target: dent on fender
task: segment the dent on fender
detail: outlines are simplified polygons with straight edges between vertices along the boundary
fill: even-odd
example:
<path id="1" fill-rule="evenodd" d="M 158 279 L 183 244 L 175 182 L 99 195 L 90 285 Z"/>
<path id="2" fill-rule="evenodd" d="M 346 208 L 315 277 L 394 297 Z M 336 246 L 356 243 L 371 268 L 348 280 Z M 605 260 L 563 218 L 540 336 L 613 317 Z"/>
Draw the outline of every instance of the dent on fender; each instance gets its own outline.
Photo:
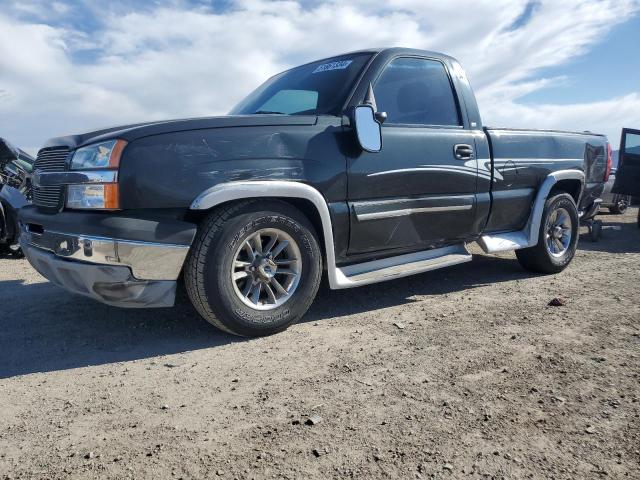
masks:
<path id="1" fill-rule="evenodd" d="M 209 179 L 218 182 L 230 182 L 247 180 L 267 180 L 302 179 L 304 176 L 304 169 L 301 160 L 296 160 L 297 165 L 285 166 L 278 166 L 259 168 L 234 168 L 230 169 L 206 171 L 198 174 L 201 178 Z"/>
<path id="2" fill-rule="evenodd" d="M 130 143 L 121 171 L 121 191 L 126 201 L 125 207 L 130 209 L 151 208 L 186 208 L 196 195 L 214 184 L 253 180 L 277 180 L 300 181 L 316 185 L 331 200 L 344 197 L 343 162 L 325 160 L 337 158 L 338 146 L 334 131 L 320 130 L 315 125 L 291 127 L 284 125 L 274 132 L 272 127 L 261 126 L 175 132 L 158 137 L 147 137 Z M 172 171 L 171 183 L 167 182 L 166 171 Z M 145 171 L 145 176 L 138 175 L 139 171 Z"/>
<path id="3" fill-rule="evenodd" d="M 210 149 L 210 155 L 202 159 L 206 161 L 201 165 L 210 165 L 215 168 L 211 170 L 198 171 L 196 175 L 202 178 L 214 180 L 220 182 L 230 182 L 248 180 L 265 180 L 302 179 L 304 175 L 304 161 L 300 156 L 303 151 L 299 141 L 296 141 L 295 136 L 279 132 L 271 132 L 257 135 L 247 142 L 241 145 L 234 144 L 231 150 L 224 140 L 220 141 L 214 140 L 214 148 L 209 145 L 207 138 L 203 136 L 202 143 L 207 145 Z M 222 162 L 224 162 L 224 168 L 216 168 Z M 211 156 L 216 158 L 211 163 Z"/>

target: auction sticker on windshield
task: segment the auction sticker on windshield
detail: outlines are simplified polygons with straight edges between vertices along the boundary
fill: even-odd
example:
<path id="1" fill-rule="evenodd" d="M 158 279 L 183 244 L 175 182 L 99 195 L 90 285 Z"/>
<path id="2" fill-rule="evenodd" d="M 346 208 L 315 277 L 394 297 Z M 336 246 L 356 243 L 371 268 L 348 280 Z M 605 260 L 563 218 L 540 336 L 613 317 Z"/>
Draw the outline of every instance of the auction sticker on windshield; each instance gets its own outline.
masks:
<path id="1" fill-rule="evenodd" d="M 352 60 L 345 60 L 341 61 L 337 61 L 319 65 L 316 69 L 312 72 L 313 74 L 327 71 L 335 70 L 339 70 L 346 69 L 352 62 Z"/>

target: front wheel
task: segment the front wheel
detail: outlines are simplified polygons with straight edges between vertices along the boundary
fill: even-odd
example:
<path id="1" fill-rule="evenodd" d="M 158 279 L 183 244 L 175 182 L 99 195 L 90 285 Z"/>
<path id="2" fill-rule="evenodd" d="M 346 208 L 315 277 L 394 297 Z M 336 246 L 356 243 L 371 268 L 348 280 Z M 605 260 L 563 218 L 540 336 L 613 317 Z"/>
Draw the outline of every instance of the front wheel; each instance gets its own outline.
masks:
<path id="1" fill-rule="evenodd" d="M 579 218 L 575 202 L 569 194 L 563 193 L 547 199 L 540 227 L 538 242 L 534 247 L 516 250 L 516 255 L 521 265 L 528 270 L 544 273 L 557 273 L 565 269 L 574 257 L 578 241 Z"/>
<path id="2" fill-rule="evenodd" d="M 322 256 L 314 228 L 305 216 L 291 205 L 277 201 L 249 201 L 222 208 L 210 214 L 203 222 L 186 264 L 185 279 L 187 292 L 194 306 L 203 318 L 223 331 L 242 336 L 259 336 L 272 334 L 283 330 L 301 318 L 311 305 L 319 287 L 322 270 Z"/>

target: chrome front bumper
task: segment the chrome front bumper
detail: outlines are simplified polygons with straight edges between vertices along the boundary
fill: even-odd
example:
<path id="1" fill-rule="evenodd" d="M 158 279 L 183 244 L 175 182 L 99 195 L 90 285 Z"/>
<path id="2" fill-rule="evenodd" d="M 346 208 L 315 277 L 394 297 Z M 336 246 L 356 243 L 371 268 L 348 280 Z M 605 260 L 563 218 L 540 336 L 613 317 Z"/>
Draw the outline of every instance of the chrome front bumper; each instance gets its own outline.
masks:
<path id="1" fill-rule="evenodd" d="M 174 305 L 177 280 L 189 249 L 189 245 L 166 244 L 87 236 L 49 231 L 35 232 L 23 224 L 21 228 L 20 242 L 25 255 L 33 267 L 51 282 L 75 293 L 87 296 L 111 305 L 126 307 L 166 307 Z"/>

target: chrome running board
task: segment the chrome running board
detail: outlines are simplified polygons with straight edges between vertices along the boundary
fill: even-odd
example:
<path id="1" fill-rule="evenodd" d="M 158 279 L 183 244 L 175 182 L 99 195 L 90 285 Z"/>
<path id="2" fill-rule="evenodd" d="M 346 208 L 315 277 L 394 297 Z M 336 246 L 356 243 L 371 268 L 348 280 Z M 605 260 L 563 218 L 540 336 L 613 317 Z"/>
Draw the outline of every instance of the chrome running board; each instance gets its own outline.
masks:
<path id="1" fill-rule="evenodd" d="M 479 238 L 477 242 L 484 251 L 491 254 L 496 253 L 515 250 L 528 247 L 531 243 L 528 234 L 525 230 L 518 231 L 484 235 Z"/>
<path id="2" fill-rule="evenodd" d="M 337 288 L 347 288 L 385 281 L 425 272 L 454 265 L 472 260 L 472 256 L 463 244 L 418 252 L 336 268 Z"/>

